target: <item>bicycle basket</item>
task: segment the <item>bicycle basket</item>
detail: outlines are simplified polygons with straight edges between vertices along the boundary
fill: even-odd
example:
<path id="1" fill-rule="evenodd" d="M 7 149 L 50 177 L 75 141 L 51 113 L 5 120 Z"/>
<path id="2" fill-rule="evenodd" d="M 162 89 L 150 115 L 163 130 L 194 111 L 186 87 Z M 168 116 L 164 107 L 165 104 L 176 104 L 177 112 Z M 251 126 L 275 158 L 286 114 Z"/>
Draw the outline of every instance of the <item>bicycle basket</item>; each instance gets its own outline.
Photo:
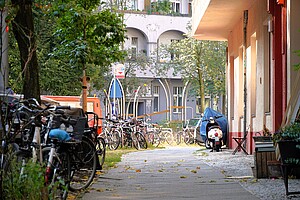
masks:
<path id="1" fill-rule="evenodd" d="M 73 139 L 81 141 L 82 139 L 82 137 L 84 133 L 85 125 L 87 122 L 87 118 L 83 117 L 79 117 L 73 131 L 72 138 L 73 136 Z"/>

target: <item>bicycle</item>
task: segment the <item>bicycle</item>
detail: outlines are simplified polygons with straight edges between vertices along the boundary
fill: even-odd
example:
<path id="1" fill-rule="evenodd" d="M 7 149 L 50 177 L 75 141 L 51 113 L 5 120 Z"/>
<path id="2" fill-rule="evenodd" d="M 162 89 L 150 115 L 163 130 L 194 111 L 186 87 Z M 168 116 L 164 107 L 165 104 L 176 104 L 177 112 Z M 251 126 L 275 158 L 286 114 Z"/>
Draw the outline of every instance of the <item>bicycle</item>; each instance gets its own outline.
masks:
<path id="1" fill-rule="evenodd" d="M 98 169 L 102 169 L 102 167 L 105 161 L 106 149 L 106 144 L 104 138 L 98 135 L 99 127 L 99 123 L 98 123 L 100 119 L 96 113 L 92 112 L 85 112 L 85 114 L 87 117 L 89 122 L 92 122 L 88 129 L 85 129 L 84 134 L 86 136 L 91 139 L 94 143 L 96 148 L 96 152 L 99 160 L 99 165 Z M 91 116 L 93 117 L 90 117 Z"/>
<path id="2" fill-rule="evenodd" d="M 102 129 L 102 132 L 98 135 L 104 139 L 105 143 L 111 151 L 112 150 L 116 150 L 119 146 L 121 141 L 120 140 L 120 134 L 121 134 L 118 129 L 117 131 L 117 126 L 113 124 L 112 124 L 112 120 L 108 120 L 108 118 L 104 123 L 104 125 Z M 110 121 L 111 123 L 109 123 Z M 117 123 L 116 121 L 115 123 Z"/>
<path id="3" fill-rule="evenodd" d="M 47 161 L 46 173 L 45 176 L 46 184 L 52 186 L 56 184 L 56 192 L 58 192 L 60 198 L 65 199 L 68 193 L 68 188 L 72 191 L 78 191 L 87 188 L 92 182 L 96 172 L 97 162 L 97 153 L 93 141 L 84 135 L 85 126 L 87 121 L 88 120 L 84 117 L 77 119 L 76 123 L 75 125 L 74 120 L 64 121 L 67 125 L 67 126 L 74 125 L 74 128 L 72 132 L 68 132 L 60 129 L 52 129 L 49 134 L 49 138 L 51 139 L 51 147 L 47 147 L 43 149 L 43 156 Z"/>
<path id="4" fill-rule="evenodd" d="M 184 143 L 188 145 L 193 143 L 194 141 L 194 129 L 192 128 L 183 128 L 183 130 L 176 133 L 176 142 L 178 146 L 181 143 L 182 139 Z"/>
<path id="5" fill-rule="evenodd" d="M 156 128 L 155 129 L 156 124 L 151 124 L 147 123 L 146 126 L 146 135 L 149 143 L 155 147 L 158 147 L 159 146 L 161 142 L 159 134 L 159 130 L 158 132 Z"/>
<path id="6" fill-rule="evenodd" d="M 129 121 L 124 121 L 122 126 L 124 135 L 124 146 L 127 147 L 134 147 L 138 150 L 143 149 L 147 149 L 148 146 L 145 138 L 141 132 L 135 130 L 136 126 Z"/>
<path id="7" fill-rule="evenodd" d="M 155 131 L 156 130 L 158 134 L 160 139 L 160 143 L 166 143 L 170 145 L 172 145 L 173 141 L 174 141 L 173 132 L 171 128 L 165 128 L 159 127 L 155 127 Z"/>
<path id="8" fill-rule="evenodd" d="M 1 149 L 1 191 L 3 187 L 2 186 L 3 176 L 7 175 L 7 173 L 14 174 L 19 174 L 20 177 L 26 176 L 24 170 L 29 160 L 31 160 L 35 164 L 38 160 L 41 164 L 43 162 L 42 155 L 42 148 L 47 145 L 41 134 L 47 133 L 41 131 L 43 126 L 41 121 L 42 117 L 45 113 L 48 108 L 42 109 L 38 103 L 35 99 L 26 99 L 28 100 L 19 101 L 9 105 L 9 109 L 5 114 L 6 118 L 1 113 L 2 119 L 6 119 L 1 123 L 5 125 L 5 129 L 3 133 Z M 17 171 L 13 173 L 12 168 Z M 16 165 L 19 167 L 13 166 L 11 165 Z"/>

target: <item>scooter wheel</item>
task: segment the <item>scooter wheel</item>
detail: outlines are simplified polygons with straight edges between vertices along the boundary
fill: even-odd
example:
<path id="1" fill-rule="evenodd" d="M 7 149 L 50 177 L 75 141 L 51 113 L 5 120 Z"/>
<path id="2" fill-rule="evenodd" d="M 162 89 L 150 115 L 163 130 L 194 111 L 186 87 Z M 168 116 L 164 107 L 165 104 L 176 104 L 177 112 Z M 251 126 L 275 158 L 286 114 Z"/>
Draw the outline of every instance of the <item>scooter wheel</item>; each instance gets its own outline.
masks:
<path id="1" fill-rule="evenodd" d="M 219 152 L 220 150 L 220 145 L 216 145 L 215 150 L 216 148 L 216 152 Z"/>
<path id="2" fill-rule="evenodd" d="M 207 138 L 205 141 L 205 145 L 206 149 L 211 149 L 212 148 L 210 144 L 210 142 Z"/>

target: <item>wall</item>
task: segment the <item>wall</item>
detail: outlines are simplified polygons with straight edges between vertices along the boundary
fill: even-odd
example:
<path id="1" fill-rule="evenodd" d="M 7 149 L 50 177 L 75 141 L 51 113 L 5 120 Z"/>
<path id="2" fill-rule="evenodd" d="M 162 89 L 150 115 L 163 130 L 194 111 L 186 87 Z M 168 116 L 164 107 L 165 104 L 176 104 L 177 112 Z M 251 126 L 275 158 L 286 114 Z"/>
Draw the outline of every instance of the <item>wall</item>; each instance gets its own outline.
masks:
<path id="1" fill-rule="evenodd" d="M 267 6 L 267 1 L 255 1 L 257 2 L 250 8 L 248 10 L 247 41 L 246 53 L 247 51 L 247 60 L 246 64 L 247 66 L 246 76 L 247 84 L 247 104 L 246 129 L 249 133 L 248 138 L 247 148 L 250 153 L 253 149 L 252 140 L 252 136 L 263 129 L 263 124 L 266 124 L 267 127 L 271 127 L 270 121 L 266 120 L 264 100 L 264 85 L 263 83 L 265 67 L 266 67 L 265 60 L 264 40 L 264 31 L 268 30 L 263 26 L 267 24 L 268 14 L 266 10 Z M 233 119 L 229 118 L 230 128 L 230 133 L 228 137 L 243 136 L 244 124 L 244 72 L 243 51 L 243 13 L 241 13 L 241 18 L 235 26 L 228 38 L 228 54 L 229 58 L 228 73 L 233 79 L 228 79 L 228 90 L 230 93 L 229 116 L 233 116 Z M 229 137 L 229 143 L 234 148 L 236 146 Z"/>

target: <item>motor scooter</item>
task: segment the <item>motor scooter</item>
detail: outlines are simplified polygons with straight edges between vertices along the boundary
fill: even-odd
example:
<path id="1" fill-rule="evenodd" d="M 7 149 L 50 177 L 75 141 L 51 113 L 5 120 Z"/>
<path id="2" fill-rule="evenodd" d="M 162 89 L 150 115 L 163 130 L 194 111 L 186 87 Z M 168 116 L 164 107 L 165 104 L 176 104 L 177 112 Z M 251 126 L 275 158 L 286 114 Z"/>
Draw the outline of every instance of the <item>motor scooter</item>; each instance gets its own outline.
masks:
<path id="1" fill-rule="evenodd" d="M 212 149 L 211 151 L 216 150 L 214 151 L 219 152 L 223 144 L 223 133 L 220 126 L 219 125 L 213 117 L 210 117 L 208 123 L 207 122 L 206 133 L 207 141 Z"/>

